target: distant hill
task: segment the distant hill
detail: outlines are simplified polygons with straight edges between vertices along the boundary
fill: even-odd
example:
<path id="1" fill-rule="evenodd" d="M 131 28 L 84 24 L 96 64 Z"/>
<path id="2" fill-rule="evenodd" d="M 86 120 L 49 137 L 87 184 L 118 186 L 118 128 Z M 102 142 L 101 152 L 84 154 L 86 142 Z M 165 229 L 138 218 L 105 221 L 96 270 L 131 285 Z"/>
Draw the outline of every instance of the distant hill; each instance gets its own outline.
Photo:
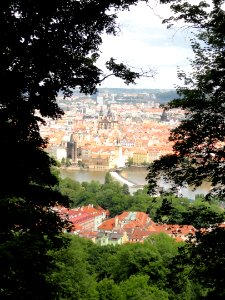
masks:
<path id="1" fill-rule="evenodd" d="M 166 91 L 159 90 L 159 91 L 155 93 L 156 99 L 162 104 L 166 103 L 176 98 L 180 98 L 181 97 L 177 94 L 176 90 L 164 90 Z"/>
<path id="2" fill-rule="evenodd" d="M 105 93 L 107 92 L 111 94 L 147 94 L 152 95 L 153 98 L 161 104 L 167 103 L 175 98 L 179 98 L 179 96 L 176 91 L 175 89 L 143 89 L 117 88 L 98 88 L 98 92 L 101 93 Z"/>
<path id="3" fill-rule="evenodd" d="M 179 98 L 179 97 L 175 89 L 147 89 L 117 88 L 98 88 L 98 92 L 90 97 L 96 98 L 98 94 L 105 94 L 105 93 L 117 95 L 128 94 L 138 94 L 149 95 L 149 99 L 150 98 L 161 104 L 164 104 L 174 99 L 175 98 Z M 76 95 L 84 96 L 84 94 L 80 93 L 78 89 L 74 90 L 74 92 L 75 96 Z M 62 92 L 60 90 L 59 95 L 62 96 Z"/>

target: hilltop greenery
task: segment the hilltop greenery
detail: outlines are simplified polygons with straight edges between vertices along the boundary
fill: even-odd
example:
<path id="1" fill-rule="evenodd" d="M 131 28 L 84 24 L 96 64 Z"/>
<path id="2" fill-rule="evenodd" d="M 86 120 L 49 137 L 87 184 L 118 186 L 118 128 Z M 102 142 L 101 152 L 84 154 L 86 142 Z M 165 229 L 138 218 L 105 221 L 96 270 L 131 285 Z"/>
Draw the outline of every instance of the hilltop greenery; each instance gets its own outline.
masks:
<path id="1" fill-rule="evenodd" d="M 204 181 L 211 182 L 212 188 L 206 198 L 207 203 L 217 199 L 224 203 L 225 187 L 225 166 L 224 162 L 225 154 L 224 138 L 225 134 L 225 52 L 225 37 L 224 33 L 225 23 L 224 0 L 212 0 L 210 6 L 207 0 L 192 5 L 186 1 L 168 1 L 173 3 L 172 7 L 174 14 L 167 21 L 170 27 L 172 23 L 182 20 L 184 24 L 195 29 L 195 36 L 191 42 L 195 56 L 191 63 L 192 70 L 189 74 L 180 70 L 178 75 L 183 84 L 177 88 L 180 98 L 172 101 L 168 104 L 167 109 L 174 108 L 184 109 L 186 113 L 185 117 L 177 127 L 171 131 L 170 139 L 173 143 L 173 154 L 164 156 L 150 165 L 147 178 L 149 183 L 149 193 L 154 194 L 157 190 L 157 181 L 162 178 L 172 184 L 174 190 L 178 187 L 188 184 L 197 187 Z M 190 246 L 188 253 L 190 259 L 195 266 L 197 278 L 208 290 L 202 299 L 223 299 L 225 295 L 224 283 L 225 255 L 223 249 L 225 245 L 225 229 L 212 224 L 210 234 L 199 234 L 197 238 L 198 244 Z M 204 211 L 204 219 L 215 224 L 216 219 L 214 214 L 207 216 L 207 209 L 203 206 L 200 210 Z M 180 263 L 184 263 L 187 257 L 187 253 L 182 253 Z M 198 210 L 196 210 L 193 221 L 198 221 Z"/>
<path id="2" fill-rule="evenodd" d="M 200 230 L 196 235 L 196 239 L 202 243 L 198 244 L 179 243 L 165 234 L 152 235 L 142 244 L 131 244 L 119 246 L 99 246 L 90 242 L 77 237 L 72 237 L 72 243 L 70 249 L 51 253 L 56 259 L 59 266 L 50 278 L 54 281 L 61 283 L 58 292 L 61 299 L 72 299 L 73 292 L 77 299 L 138 299 L 172 299 L 176 300 L 209 299 L 223 299 L 215 296 L 222 292 L 222 284 L 218 284 L 222 274 L 223 266 L 215 259 L 215 248 L 217 258 L 223 258 L 223 251 L 224 243 L 222 230 L 218 228 L 202 236 L 201 228 L 212 228 L 225 221 L 225 212 L 218 201 L 209 202 L 201 195 L 197 195 L 195 200 L 175 196 L 171 193 L 165 193 L 157 197 L 149 197 L 147 187 L 139 190 L 132 195 L 125 193 L 126 189 L 111 177 L 108 172 L 103 185 L 96 181 L 79 183 L 67 178 L 61 179 L 59 187 L 61 192 L 69 197 L 71 201 L 71 207 L 75 207 L 90 204 L 108 209 L 113 217 L 123 211 L 142 211 L 147 213 L 156 223 L 193 225 Z"/>
<path id="3" fill-rule="evenodd" d="M 163 233 L 151 235 L 144 243 L 130 244 L 119 246 L 100 246 L 82 238 L 71 236 L 72 242 L 69 249 L 51 252 L 51 254 L 57 262 L 57 266 L 47 279 L 56 284 L 57 288 L 57 299 L 97 299 L 101 300 L 112 299 L 156 299 L 180 299 L 184 300 L 199 299 L 209 299 L 216 285 L 215 269 L 222 272 L 222 267 L 218 270 L 217 261 L 207 262 L 207 250 L 210 246 L 209 241 L 215 242 L 215 231 L 201 238 L 201 247 L 193 247 L 192 243 L 177 242 Z M 157 197 L 150 197 L 147 193 L 147 189 L 139 190 L 133 195 L 124 194 L 124 186 L 113 180 L 111 176 L 107 173 L 104 185 L 96 181 L 80 183 L 67 178 L 60 180 L 60 191 L 71 199 L 71 207 L 92 204 L 96 206 L 101 205 L 104 209 L 109 209 L 112 215 L 119 214 L 124 210 L 148 212 L 152 219 L 156 222 L 171 224 L 193 224 L 198 228 L 215 226 L 225 220 L 224 209 L 220 207 L 218 202 L 210 203 L 205 200 L 203 196 L 197 195 L 195 201 L 177 197 L 172 194 L 163 194 Z M 221 255 L 224 242 L 220 238 L 220 248 L 217 248 Z M 205 284 L 211 277 L 211 287 Z M 220 234 L 217 230 L 217 242 Z M 201 254 L 202 260 L 197 260 Z"/>
<path id="4" fill-rule="evenodd" d="M 196 284 L 187 278 L 183 285 L 183 290 L 177 293 L 175 285 L 168 285 L 169 279 L 172 275 L 170 271 L 172 260 L 176 255 L 181 244 L 175 242 L 175 240 L 161 233 L 160 235 L 152 236 L 143 244 L 132 244 L 120 246 L 106 246 L 102 247 L 94 244 L 90 241 L 77 237 L 71 237 L 72 242 L 69 249 L 52 253 L 57 262 L 57 266 L 53 273 L 49 276 L 48 280 L 56 284 L 57 288 L 57 299 L 82 299 L 105 300 L 112 299 L 119 300 L 133 299 L 158 300 L 179 299 L 173 297 L 176 295 L 183 299 L 192 299 L 187 296 L 193 293 L 191 289 L 195 288 Z M 184 275 L 180 272 L 180 276 Z"/>

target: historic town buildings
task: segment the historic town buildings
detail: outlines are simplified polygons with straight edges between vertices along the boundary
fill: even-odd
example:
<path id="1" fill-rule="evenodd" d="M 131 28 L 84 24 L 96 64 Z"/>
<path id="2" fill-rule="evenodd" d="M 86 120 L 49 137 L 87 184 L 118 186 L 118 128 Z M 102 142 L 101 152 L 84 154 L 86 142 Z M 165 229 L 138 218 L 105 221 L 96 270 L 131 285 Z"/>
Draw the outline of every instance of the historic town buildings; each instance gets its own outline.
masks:
<path id="1" fill-rule="evenodd" d="M 81 237 L 89 239 L 102 246 L 107 245 L 121 245 L 125 243 L 133 243 L 142 242 L 152 234 L 158 234 L 162 232 L 174 238 L 178 241 L 184 241 L 186 240 L 195 234 L 195 228 L 190 225 L 178 225 L 158 224 L 153 221 L 146 213 L 134 211 L 129 212 L 125 211 L 121 214 L 111 218 L 108 211 L 103 209 L 100 207 L 93 207 L 93 204 L 72 209 L 60 208 L 55 208 L 62 218 L 68 219 L 72 224 L 72 228 L 71 233 L 78 235 Z"/>
<path id="2" fill-rule="evenodd" d="M 90 97 L 86 96 L 81 99 L 79 97 L 70 99 L 66 103 L 59 99 L 59 103 L 65 112 L 64 116 L 58 120 L 47 120 L 47 126 L 40 126 L 42 136 L 47 137 L 49 142 L 48 151 L 57 158 L 58 161 L 67 160 L 74 167 L 79 167 L 81 166 L 86 168 L 104 170 L 123 167 L 127 164 L 140 165 L 144 165 L 149 163 L 163 155 L 172 151 L 171 144 L 168 140 L 170 130 L 175 126 L 184 115 L 182 111 L 178 110 L 174 111 L 169 114 L 162 109 L 155 100 L 150 99 L 142 103 L 141 97 L 138 97 L 139 102 L 128 102 L 115 102 L 112 97 L 107 96 L 107 103 L 102 96 L 99 102 Z"/>

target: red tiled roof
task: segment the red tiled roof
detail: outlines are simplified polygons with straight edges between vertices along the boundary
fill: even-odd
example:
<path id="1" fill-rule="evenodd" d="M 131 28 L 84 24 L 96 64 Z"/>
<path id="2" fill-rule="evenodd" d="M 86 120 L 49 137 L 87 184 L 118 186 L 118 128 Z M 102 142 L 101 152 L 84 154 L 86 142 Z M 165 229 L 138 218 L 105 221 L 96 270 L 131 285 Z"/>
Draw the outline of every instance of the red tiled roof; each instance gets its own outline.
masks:
<path id="1" fill-rule="evenodd" d="M 113 229 L 115 226 L 115 218 L 110 218 L 112 219 L 109 219 L 103 222 L 98 228 L 98 229 L 109 230 L 113 230 Z"/>
<path id="2" fill-rule="evenodd" d="M 155 224 L 155 226 L 154 226 L 157 232 L 164 232 L 168 234 L 177 234 L 186 236 L 186 235 L 190 234 L 194 234 L 196 230 L 195 229 L 192 225 L 179 225 L 161 224 Z"/>
<path id="3" fill-rule="evenodd" d="M 117 216 L 119 220 L 123 220 L 128 216 L 129 212 L 124 211 L 123 213 Z"/>
<path id="4" fill-rule="evenodd" d="M 129 238 L 129 239 L 142 240 L 152 234 L 152 232 L 147 230 L 140 229 L 136 229 L 132 232 L 134 233 L 128 234 Z"/>
<path id="5" fill-rule="evenodd" d="M 124 229 L 131 228 L 142 227 L 142 225 L 140 221 L 138 220 L 134 220 L 132 221 L 131 221 L 123 226 Z"/>

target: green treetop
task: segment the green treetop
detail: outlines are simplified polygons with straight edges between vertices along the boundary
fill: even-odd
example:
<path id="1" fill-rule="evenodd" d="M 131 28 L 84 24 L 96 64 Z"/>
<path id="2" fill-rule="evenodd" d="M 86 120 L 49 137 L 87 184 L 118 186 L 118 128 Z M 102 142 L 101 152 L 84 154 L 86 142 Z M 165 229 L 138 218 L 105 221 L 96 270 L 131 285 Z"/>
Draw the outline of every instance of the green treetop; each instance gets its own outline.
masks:
<path id="1" fill-rule="evenodd" d="M 211 202 L 213 197 L 224 201 L 225 187 L 225 146 L 224 142 L 225 132 L 225 37 L 224 32 L 225 24 L 224 0 L 212 0 L 212 6 L 203 1 L 197 4 L 191 4 L 186 1 L 171 1 L 174 14 L 168 21 L 175 21 L 184 20 L 188 26 L 194 28 L 195 37 L 192 41 L 192 48 L 196 57 L 191 61 L 192 70 L 188 75 L 181 71 L 178 74 L 184 85 L 177 88 L 180 98 L 170 102 L 167 108 L 180 108 L 185 110 L 185 117 L 177 127 L 171 131 L 170 139 L 173 143 L 173 154 L 164 156 L 150 165 L 147 178 L 149 183 L 149 193 L 155 193 L 157 189 L 157 181 L 163 177 L 175 187 L 188 184 L 197 187 L 204 181 L 209 181 L 213 187 L 207 197 Z M 198 243 L 190 245 L 181 255 L 181 260 L 174 261 L 173 266 L 177 267 L 187 265 L 189 272 L 189 276 L 200 283 L 201 295 L 198 299 L 224 299 L 224 271 L 225 264 L 224 247 L 225 234 L 224 227 L 218 226 L 214 229 L 212 225 L 207 233 L 201 230 L 195 235 Z M 196 226 L 206 226 L 219 222 L 220 218 L 216 211 L 209 211 L 206 205 L 193 207 L 191 214 L 186 215 L 186 221 L 194 219 Z"/>
<path id="2" fill-rule="evenodd" d="M 214 0 L 210 9 L 208 4 L 204 1 L 197 5 L 192 5 L 185 1 L 170 1 L 175 3 L 171 6 L 175 14 L 166 21 L 170 22 L 182 19 L 193 28 L 195 37 L 191 40 L 192 48 L 196 57 L 191 62 L 192 70 L 188 75 L 179 70 L 178 75 L 184 84 L 176 89 L 180 97 L 170 102 L 167 108 L 180 108 L 185 110 L 185 118 L 181 121 L 180 125 L 173 129 L 169 138 L 173 143 L 173 155 L 167 155 L 156 161 L 149 168 L 149 173 L 147 177 L 150 187 L 150 192 L 154 190 L 154 186 L 158 179 L 163 176 L 167 180 L 172 182 L 177 186 L 181 186 L 187 184 L 195 186 L 199 186 L 203 181 L 208 181 L 212 183 L 213 188 L 212 192 L 222 198 L 225 191 L 224 162 L 225 154 L 224 147 L 225 125 L 224 121 L 225 117 L 225 42 L 224 34 L 225 20 L 225 14 L 221 6 L 225 1 Z"/>

